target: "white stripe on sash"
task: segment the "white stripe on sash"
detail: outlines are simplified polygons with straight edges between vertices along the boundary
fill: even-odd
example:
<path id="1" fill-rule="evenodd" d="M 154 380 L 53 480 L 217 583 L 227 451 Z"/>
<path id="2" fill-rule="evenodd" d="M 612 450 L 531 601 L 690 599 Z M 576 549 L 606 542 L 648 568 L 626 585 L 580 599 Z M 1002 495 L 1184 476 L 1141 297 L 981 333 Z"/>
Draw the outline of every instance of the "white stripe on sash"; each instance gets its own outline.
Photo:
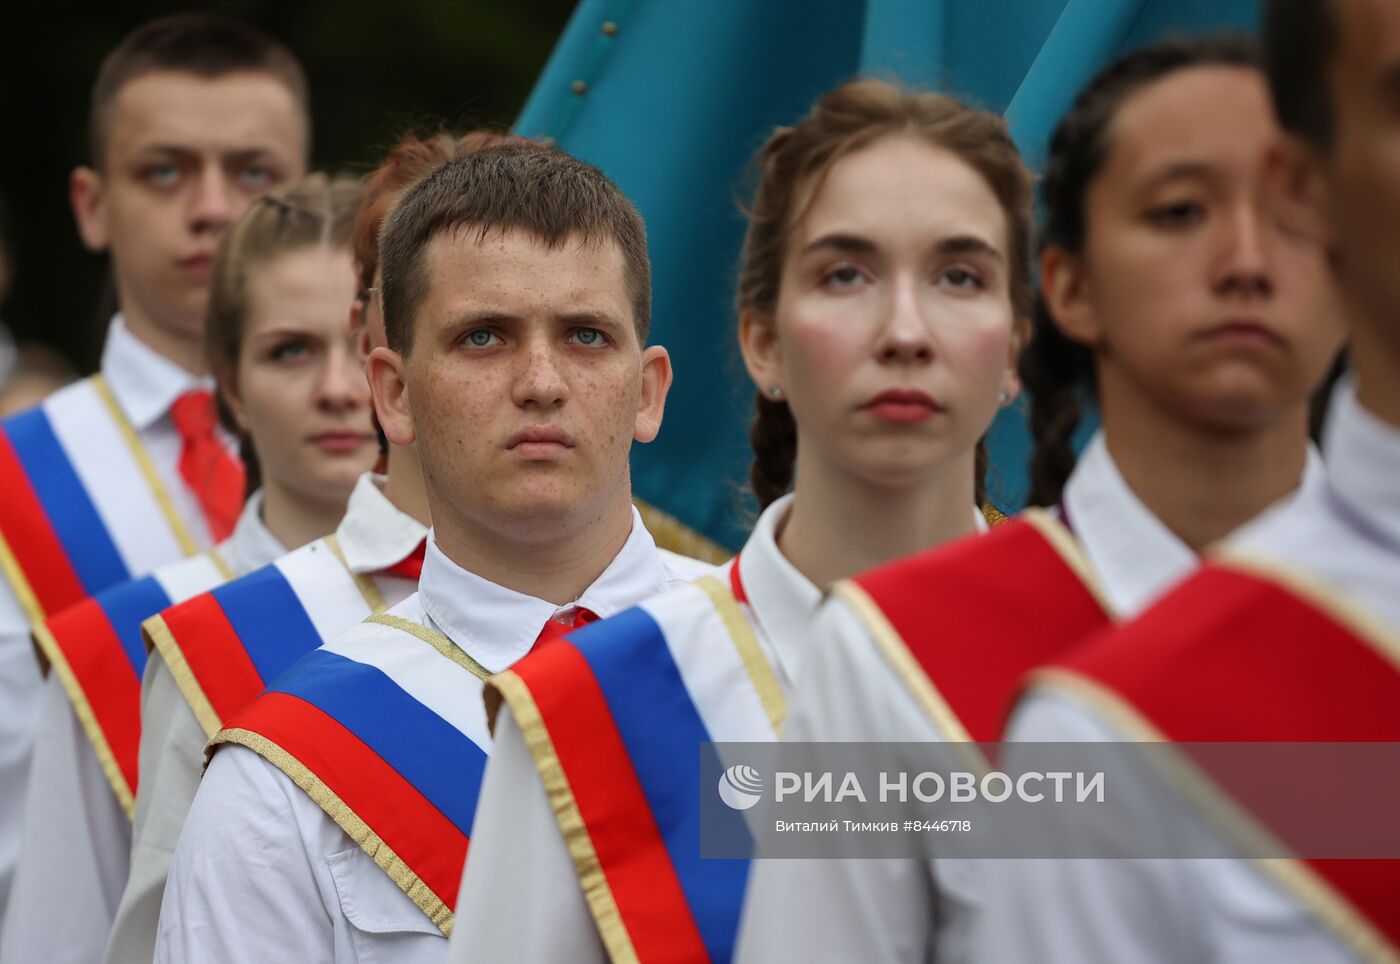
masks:
<path id="1" fill-rule="evenodd" d="M 132 577 L 138 577 L 165 563 L 183 558 L 186 554 L 165 520 L 165 515 L 128 446 L 91 382 L 84 382 L 49 398 L 44 408 L 56 436 Z"/>
<path id="2" fill-rule="evenodd" d="M 323 540 L 318 540 L 278 560 L 274 563 L 293 589 L 321 639 L 330 640 L 370 614 L 369 606 L 349 573 Z"/>
<path id="3" fill-rule="evenodd" d="M 205 553 L 200 554 L 159 567 L 152 575 L 173 603 L 178 603 L 223 584 L 229 576 Z"/>
<path id="4" fill-rule="evenodd" d="M 365 623 L 325 645 L 324 650 L 379 669 L 409 695 L 481 747 L 489 748 L 491 743 L 482 696 L 482 681 L 465 668 L 440 655 L 430 644 L 403 631 L 377 623 Z M 399 608 L 407 611 L 393 613 L 416 623 L 421 623 L 421 609 L 415 598 L 410 605 Z"/>
<path id="5" fill-rule="evenodd" d="M 762 742 L 778 738 L 728 631 L 710 599 L 698 588 L 688 585 L 668 592 L 641 605 L 658 623 L 699 715 L 714 742 Z M 771 659 L 760 636 L 766 658 Z"/>

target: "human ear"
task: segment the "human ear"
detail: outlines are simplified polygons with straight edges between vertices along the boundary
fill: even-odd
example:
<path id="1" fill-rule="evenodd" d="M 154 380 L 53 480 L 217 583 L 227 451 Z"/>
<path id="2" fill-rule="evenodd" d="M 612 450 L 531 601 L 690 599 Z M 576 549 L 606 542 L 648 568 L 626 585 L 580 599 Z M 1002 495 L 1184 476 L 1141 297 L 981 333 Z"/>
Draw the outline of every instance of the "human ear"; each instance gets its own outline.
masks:
<path id="1" fill-rule="evenodd" d="M 409 392 L 404 376 L 405 360 L 397 351 L 381 346 L 371 352 L 366 363 L 366 372 L 371 390 L 376 416 L 388 442 L 401 447 L 411 445 L 416 437 L 411 410 Z"/>
<path id="2" fill-rule="evenodd" d="M 1002 376 L 1001 385 L 1001 406 L 1007 408 L 1019 395 L 1022 387 L 1019 371 L 1019 362 L 1021 354 L 1029 339 L 1030 329 L 1030 321 L 1023 319 L 1015 319 L 1008 348 L 1007 363 Z"/>
<path id="3" fill-rule="evenodd" d="M 1283 230 L 1329 248 L 1336 242 L 1336 233 L 1331 215 L 1330 196 L 1323 162 L 1316 149 L 1297 138 L 1285 135 L 1269 154 L 1266 165 L 1266 181 L 1275 219 Z"/>
<path id="4" fill-rule="evenodd" d="M 1091 296 L 1090 286 L 1083 269 L 1082 261 L 1061 247 L 1050 246 L 1043 251 L 1040 258 L 1041 294 L 1053 322 L 1068 338 L 1090 347 L 1096 347 L 1103 339 L 1103 332 Z"/>
<path id="5" fill-rule="evenodd" d="M 772 318 L 752 308 L 746 308 L 741 311 L 739 322 L 739 343 L 745 366 L 760 393 L 768 397 L 781 397 L 784 387 L 782 383 L 781 352 Z"/>
<path id="6" fill-rule="evenodd" d="M 246 410 L 240 394 L 236 369 L 221 364 L 217 366 L 214 374 L 220 397 L 232 415 L 240 432 L 250 434 L 246 416 Z"/>
<path id="7" fill-rule="evenodd" d="M 99 172 L 87 167 L 77 167 L 70 175 L 69 188 L 70 202 L 80 237 L 85 247 L 94 252 L 104 251 L 111 241 L 106 221 L 106 206 L 103 180 Z"/>
<path id="8" fill-rule="evenodd" d="M 639 407 L 634 427 L 633 440 L 644 443 L 652 442 L 659 433 L 663 418 L 665 401 L 673 379 L 673 372 L 668 351 L 662 346 L 650 346 L 642 352 L 642 384 Z"/>

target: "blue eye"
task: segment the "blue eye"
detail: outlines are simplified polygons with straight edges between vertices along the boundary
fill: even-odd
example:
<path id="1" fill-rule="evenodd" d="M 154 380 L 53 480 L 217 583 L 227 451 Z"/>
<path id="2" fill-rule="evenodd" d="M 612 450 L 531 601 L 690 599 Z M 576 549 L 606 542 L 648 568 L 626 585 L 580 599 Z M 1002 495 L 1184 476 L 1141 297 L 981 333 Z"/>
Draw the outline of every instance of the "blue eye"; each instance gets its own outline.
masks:
<path id="1" fill-rule="evenodd" d="M 494 333 L 487 329 L 475 329 L 467 334 L 466 339 L 471 346 L 479 348 L 489 347 L 497 337 Z"/>
<path id="2" fill-rule="evenodd" d="M 298 360 L 310 354 L 310 347 L 302 342 L 286 342 L 273 348 L 269 356 L 273 361 L 287 361 Z"/>
<path id="3" fill-rule="evenodd" d="M 152 164 L 142 171 L 142 178 L 150 184 L 160 187 L 167 187 L 172 186 L 178 182 L 180 175 L 180 170 L 177 165 L 169 163 Z"/>
<path id="4" fill-rule="evenodd" d="M 606 344 L 607 338 L 605 334 L 596 328 L 579 328 L 572 331 L 571 336 L 578 344 L 590 347 Z"/>
<path id="5" fill-rule="evenodd" d="M 274 172 L 268 167 L 250 167 L 240 172 L 239 177 L 247 185 L 258 188 L 268 186 L 274 182 Z"/>
<path id="6" fill-rule="evenodd" d="M 839 288 L 846 288 L 853 287 L 864 279 L 864 275 L 856 266 L 847 264 L 839 266 L 823 274 L 821 281 L 824 286 Z"/>

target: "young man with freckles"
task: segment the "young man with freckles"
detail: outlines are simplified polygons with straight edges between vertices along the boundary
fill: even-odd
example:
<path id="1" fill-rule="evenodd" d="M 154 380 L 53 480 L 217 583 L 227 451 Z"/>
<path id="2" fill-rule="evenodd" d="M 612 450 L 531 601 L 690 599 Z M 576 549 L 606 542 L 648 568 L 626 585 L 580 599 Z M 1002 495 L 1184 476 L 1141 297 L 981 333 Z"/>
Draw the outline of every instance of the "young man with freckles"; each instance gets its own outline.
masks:
<path id="1" fill-rule="evenodd" d="M 368 369 L 380 423 L 392 444 L 417 446 L 433 522 L 417 594 L 307 655 L 225 725 L 177 847 L 162 907 L 156 961 L 360 960 L 377 953 L 412 962 L 443 960 L 490 736 L 481 694 L 483 681 L 555 634 L 610 615 L 706 569 L 657 549 L 632 505 L 628 459 L 632 441 L 650 442 L 659 430 L 672 369 L 664 347 L 645 347 L 651 296 L 644 227 L 635 209 L 599 171 L 553 149 L 504 146 L 456 159 L 407 191 L 387 220 L 381 238 L 382 304 L 389 344 L 371 354 Z"/>
<path id="2" fill-rule="evenodd" d="M 137 28 L 103 60 L 91 97 L 89 162 L 70 177 L 70 199 L 82 242 L 93 252 L 110 252 L 120 309 L 108 328 L 99 373 L 8 419 L 0 429 L 0 728 L 0 961 L 91 960 L 99 956 L 124 875 L 130 820 L 101 776 L 111 757 L 88 739 L 94 711 L 73 681 L 88 672 L 101 690 L 139 685 L 128 666 L 92 667 L 77 653 L 47 652 L 52 668 L 44 682 L 31 644 L 30 630 L 89 596 L 209 547 L 228 536 L 242 506 L 243 476 L 229 437 L 218 429 L 201 344 L 213 256 L 220 237 L 254 198 L 304 175 L 310 135 L 305 75 L 283 45 L 235 21 L 201 14 L 162 18 Z M 36 735 L 54 747 L 63 772 L 96 774 L 81 786 L 29 763 Z"/>

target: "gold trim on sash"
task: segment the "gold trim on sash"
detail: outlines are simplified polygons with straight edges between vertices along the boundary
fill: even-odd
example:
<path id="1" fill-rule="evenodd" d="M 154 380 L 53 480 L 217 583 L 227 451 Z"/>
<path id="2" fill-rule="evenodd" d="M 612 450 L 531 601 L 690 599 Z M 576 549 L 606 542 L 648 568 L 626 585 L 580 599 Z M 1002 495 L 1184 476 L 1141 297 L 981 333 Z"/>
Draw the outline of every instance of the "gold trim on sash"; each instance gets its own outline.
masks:
<path id="1" fill-rule="evenodd" d="M 848 605 L 875 642 L 877 648 L 917 703 L 938 729 L 977 773 L 984 774 L 990 770 L 990 763 L 976 746 L 971 735 L 919 664 L 902 636 L 871 597 L 855 581 L 839 580 L 831 589 L 831 595 Z"/>
<path id="2" fill-rule="evenodd" d="M 366 618 L 365 622 L 387 626 L 409 634 L 429 644 L 440 654 L 485 682 L 492 674 L 443 634 L 437 633 L 418 623 L 398 616 L 386 613 L 375 613 Z"/>
<path id="3" fill-rule="evenodd" d="M 693 581 L 693 585 L 705 593 L 719 615 L 737 651 L 774 731 L 775 738 L 780 737 L 787 712 L 787 702 L 781 686 L 748 621 L 740 610 L 731 589 L 713 576 L 703 576 Z"/>
<path id="4" fill-rule="evenodd" d="M 226 743 L 238 744 L 258 754 L 284 773 L 317 804 L 376 863 L 447 937 L 452 933 L 454 915 L 444 902 L 416 875 L 402 859 L 319 778 L 293 756 L 274 742 L 259 734 L 245 729 L 237 728 L 222 731 L 210 740 L 206 755 L 218 745 Z"/>
<path id="5" fill-rule="evenodd" d="M 1122 618 L 1116 611 L 1098 577 L 1096 570 L 1072 532 L 1052 514 L 1044 509 L 1033 507 L 1024 510 L 1018 517 L 1034 527 L 1067 566 L 1078 578 L 1112 622 L 1118 622 Z"/>
<path id="6" fill-rule="evenodd" d="M 375 614 L 383 612 L 389 608 L 381 591 L 371 576 L 356 572 L 351 568 L 335 535 L 331 534 L 324 538 L 324 542 L 355 583 L 371 612 Z"/>
<path id="7" fill-rule="evenodd" d="M 46 615 L 23 570 L 3 534 L 0 530 L 0 570 L 13 590 L 17 599 L 26 615 L 31 626 L 42 625 Z"/>
<path id="8" fill-rule="evenodd" d="M 1344 897 L 1301 858 L 1248 856 L 1250 861 L 1289 893 L 1364 960 L 1378 964 L 1398 964 L 1400 953 L 1379 930 Z M 1282 853 L 1289 849 L 1182 753 L 1173 751 L 1148 757 L 1164 775 L 1224 836 L 1247 854 Z M 1065 694 L 1078 703 L 1089 706 L 1130 742 L 1160 743 L 1171 747 L 1174 743 L 1123 697 L 1092 679 L 1064 669 L 1049 667 L 1033 671 L 1028 678 L 1028 690 Z"/>
<path id="9" fill-rule="evenodd" d="M 128 786 L 105 734 L 99 725 L 89 702 L 62 650 L 44 622 L 33 626 L 33 636 L 56 673 L 69 698 L 74 713 L 93 746 L 99 764 L 128 820 L 134 820 L 134 797 L 132 789 Z"/>
<path id="10" fill-rule="evenodd" d="M 230 581 L 235 578 L 237 574 L 232 567 L 217 551 L 217 547 L 212 547 L 204 553 L 219 573 L 221 578 L 221 584 Z"/>
<path id="11" fill-rule="evenodd" d="M 171 500 L 134 428 L 127 419 L 101 374 L 91 376 L 90 381 L 96 393 L 105 406 L 118 429 L 185 556 L 194 555 L 198 550 L 198 545 L 191 536 L 184 521 L 176 510 Z"/>
<path id="12" fill-rule="evenodd" d="M 163 660 L 207 738 L 213 736 L 221 727 L 222 723 L 192 670 L 162 615 L 158 614 L 147 619 L 142 625 L 142 631 L 148 643 L 148 648 L 154 648 L 153 656 L 157 656 Z"/>
<path id="13" fill-rule="evenodd" d="M 546 726 L 529 689 L 513 671 L 507 670 L 493 677 L 491 683 L 507 702 L 534 761 L 557 822 L 567 846 L 593 919 L 598 929 L 612 964 L 637 964 L 639 960 L 611 890 Z"/>

